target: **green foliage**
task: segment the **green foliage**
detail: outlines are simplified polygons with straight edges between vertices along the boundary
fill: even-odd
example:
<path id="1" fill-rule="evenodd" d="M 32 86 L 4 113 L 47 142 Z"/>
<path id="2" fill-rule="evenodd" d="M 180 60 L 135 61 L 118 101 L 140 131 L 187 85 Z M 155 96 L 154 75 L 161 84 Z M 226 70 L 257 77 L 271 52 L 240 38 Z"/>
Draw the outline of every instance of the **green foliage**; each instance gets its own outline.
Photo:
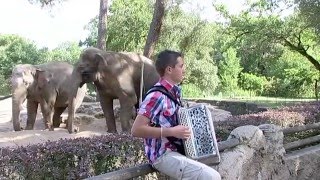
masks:
<path id="1" fill-rule="evenodd" d="M 149 27 L 151 22 L 153 9 L 153 4 L 151 4 L 151 1 L 139 0 L 129 0 L 125 1 L 121 0 L 114 0 L 110 7 L 110 14 L 112 14 L 108 20 L 107 41 L 107 49 L 115 51 L 130 51 L 141 52 L 145 44 L 146 39 Z"/>
<path id="2" fill-rule="evenodd" d="M 277 60 L 274 63 L 268 70 L 268 74 L 270 85 L 264 94 L 269 96 L 286 97 L 314 97 L 314 86 L 315 80 L 319 78 L 318 70 L 314 69 L 312 64 L 305 61 L 303 56 L 284 48 L 284 54 Z"/>
<path id="3" fill-rule="evenodd" d="M 185 61 L 187 69 L 185 80 L 186 84 L 192 84 L 200 89 L 201 94 L 203 94 L 212 95 L 215 91 L 216 87 L 218 86 L 219 80 L 218 76 L 217 75 L 218 68 L 213 63 L 211 59 L 212 58 L 208 56 L 208 54 L 201 58 L 196 56 L 197 55 L 191 52 L 185 54 L 187 58 Z"/>
<path id="4" fill-rule="evenodd" d="M 205 38 L 196 33 L 200 32 L 205 25 L 200 19 L 200 18 L 192 14 L 188 14 L 183 11 L 177 6 L 173 6 L 167 10 L 166 16 L 164 20 L 162 30 L 160 36 L 159 42 L 158 42 L 156 50 L 160 51 L 163 49 L 174 49 L 179 50 L 184 52 L 193 47 L 197 47 L 198 44 L 193 44 L 192 41 L 196 41 L 199 38 Z M 198 48 L 201 45 L 199 44 Z"/>
<path id="5" fill-rule="evenodd" d="M 273 87 L 277 87 L 277 90 L 274 95 L 278 96 L 287 97 L 313 97 L 314 95 L 314 91 L 313 91 L 315 80 L 318 76 L 318 72 L 307 70 L 309 69 L 300 69 L 292 68 L 290 69 L 284 69 L 284 74 L 283 72 L 284 79 L 274 79 L 273 82 Z"/>
<path id="6" fill-rule="evenodd" d="M 64 43 L 63 43 L 56 48 L 49 52 L 48 52 L 47 56 L 48 56 L 46 60 L 49 61 L 63 61 L 68 62 L 71 64 L 73 64 L 79 60 L 79 57 L 82 50 L 80 46 L 77 43 L 73 42 L 66 42 Z"/>
<path id="7" fill-rule="evenodd" d="M 202 20 L 197 16 L 183 12 L 178 6 L 172 6 L 168 11 L 163 25 L 163 29 L 160 36 L 160 39 L 157 45 L 156 52 L 158 52 L 164 49 L 172 49 L 184 52 L 185 62 L 187 69 L 184 83 L 191 87 L 197 87 L 192 90 L 187 90 L 188 95 L 203 96 L 213 94 L 219 82 L 219 79 L 217 75 L 217 67 L 214 62 L 212 55 L 214 50 L 213 46 L 214 38 L 212 34 L 217 30 L 215 25 Z M 198 93 L 194 91 L 199 91 Z"/>
<path id="8" fill-rule="evenodd" d="M 312 27 L 314 27 L 317 32 L 318 36 L 320 35 L 320 22 L 319 18 L 320 4 L 318 0 L 295 0 L 296 4 L 297 3 L 300 10 L 301 14 L 305 19 L 306 17 L 306 23 L 307 23 Z"/>
<path id="9" fill-rule="evenodd" d="M 178 50 L 184 52 L 187 72 L 184 84 L 187 96 L 205 96 L 222 91 L 224 95 L 233 94 L 246 94 L 248 90 L 253 94 L 290 97 L 299 96 L 309 97 L 313 95 L 313 85 L 318 76 L 320 68 L 319 59 L 320 59 L 319 44 L 320 40 L 317 13 L 319 6 L 315 0 L 268 0 L 246 1 L 247 8 L 238 15 L 231 15 L 224 6 L 215 5 L 216 9 L 227 19 L 222 23 L 214 23 L 203 21 L 196 13 L 187 13 L 181 9 L 181 5 L 186 2 L 180 0 L 169 2 L 166 7 L 165 16 L 159 40 L 155 49 L 155 54 L 164 49 Z M 142 52 L 144 47 L 152 15 L 154 1 L 146 0 L 114 0 L 110 5 L 107 28 L 107 49 L 114 51 L 129 51 Z M 46 49 L 38 50 L 42 57 L 40 62 L 44 61 L 61 60 L 73 63 L 76 59 L 81 49 L 75 44 L 68 44 L 51 51 Z M 96 16 L 86 27 L 91 33 L 85 42 L 80 42 L 81 45 L 92 46 L 96 45 L 98 21 Z M 281 16 L 281 8 L 289 8 L 294 3 L 298 5 L 293 14 L 286 16 Z M 240 71 L 251 76 L 245 76 L 251 83 L 241 80 L 241 88 L 237 85 Z M 2 53 L 4 48 L 0 48 L 0 63 L 7 66 L 8 62 L 2 63 L 2 59 L 7 59 L 7 54 Z M 46 1 L 36 0 L 44 5 Z M 57 3 L 61 0 L 46 2 Z M 11 51 L 16 53 L 15 49 Z"/>
<path id="10" fill-rule="evenodd" d="M 236 54 L 236 50 L 232 48 L 230 48 L 225 52 L 223 54 L 223 61 L 222 59 L 219 63 L 219 74 L 221 86 L 221 91 L 228 94 L 229 93 L 236 91 L 238 88 L 238 77 L 242 69 L 240 65 L 240 60 L 237 56 Z"/>
<path id="11" fill-rule="evenodd" d="M 219 80 L 217 76 L 217 68 L 211 56 L 213 49 L 212 45 L 214 41 L 214 37 L 210 35 L 215 32 L 216 26 L 207 22 L 203 21 L 197 16 L 183 12 L 178 6 L 174 5 L 167 7 L 165 20 L 164 20 L 160 38 L 155 50 L 156 53 L 165 49 L 169 49 L 181 51 L 184 53 L 187 67 L 187 73 L 185 81 L 186 84 L 191 84 L 202 89 L 202 91 L 210 91 L 209 94 L 213 93 L 218 84 Z M 150 1 L 131 1 L 115 0 L 110 7 L 110 16 L 108 20 L 107 43 L 107 49 L 114 51 L 129 51 L 142 52 L 146 39 L 152 16 L 153 7 Z M 97 35 L 96 25 L 97 21 L 95 18 L 89 25 L 88 28 L 91 32 L 85 43 L 87 45 L 91 45 L 95 44 Z"/>
<path id="12" fill-rule="evenodd" d="M 34 43 L 24 38 L 20 37 L 16 35 L 0 35 L 0 65 L 1 63 L 0 70 L 1 74 L 3 74 L 5 79 L 6 79 L 10 77 L 12 68 L 17 64 L 37 64 L 37 63 L 41 62 L 42 53 L 38 51 L 38 50 Z"/>
<path id="13" fill-rule="evenodd" d="M 240 85 L 243 89 L 252 91 L 258 95 L 262 94 L 264 91 L 264 90 L 268 83 L 268 80 L 263 76 L 259 76 L 249 73 L 241 73 L 240 78 Z"/>
<path id="14" fill-rule="evenodd" d="M 10 80 L 6 79 L 5 78 L 4 76 L 0 74 L 0 95 L 6 95 L 10 94 L 9 82 L 8 81 Z"/>
<path id="15" fill-rule="evenodd" d="M 144 47 L 147 36 L 148 31 L 152 18 L 153 6 L 150 1 L 140 0 L 130 0 L 126 1 L 122 0 L 114 0 L 111 5 L 109 9 L 111 15 L 108 16 L 107 35 L 107 50 L 116 51 L 127 51 L 142 52 Z M 91 21 L 87 27 L 87 29 L 91 32 L 89 36 L 86 41 L 82 43 L 88 46 L 92 46 L 96 44 L 97 38 L 97 24 L 98 22 L 97 17 Z"/>
<path id="16" fill-rule="evenodd" d="M 183 98 L 190 98 L 201 97 L 205 97 L 205 92 L 200 88 L 193 84 L 182 84 L 182 88 Z"/>
<path id="17" fill-rule="evenodd" d="M 147 161 L 143 152 L 141 139 L 133 138 L 127 135 L 115 135 L 109 134 L 109 135 L 90 138 L 62 139 L 59 141 L 51 141 L 41 144 L 30 145 L 25 147 L 22 146 L 14 149 L 12 148 L 1 148 L 0 167 L 0 177 L 6 179 L 83 179 L 89 177 L 94 176 L 123 168 L 131 167 L 142 163 L 146 163 Z"/>
<path id="18" fill-rule="evenodd" d="M 277 8 L 282 7 L 282 9 L 289 9 L 294 6 L 296 7 L 295 10 L 298 11 L 299 16 L 301 16 L 304 20 L 308 27 L 313 29 L 316 30 L 318 37 L 320 34 L 320 21 L 318 17 L 318 16 L 320 9 L 320 4 L 318 0 L 263 0 L 267 2 L 270 7 L 274 9 Z"/>

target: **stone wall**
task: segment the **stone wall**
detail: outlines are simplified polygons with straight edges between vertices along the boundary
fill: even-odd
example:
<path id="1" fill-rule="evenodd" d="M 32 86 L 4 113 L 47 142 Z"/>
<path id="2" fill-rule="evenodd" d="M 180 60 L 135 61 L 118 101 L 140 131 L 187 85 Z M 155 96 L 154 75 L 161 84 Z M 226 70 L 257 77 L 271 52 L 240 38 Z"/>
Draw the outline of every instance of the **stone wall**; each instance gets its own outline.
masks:
<path id="1" fill-rule="evenodd" d="M 240 140 L 241 144 L 233 148 L 225 150 L 224 152 L 220 153 L 221 157 L 221 163 L 213 168 L 217 169 L 221 175 L 222 179 L 229 180 L 233 179 L 242 180 L 266 180 L 264 179 L 273 180 L 300 180 L 304 179 L 313 180 L 320 179 L 318 171 L 320 168 L 320 145 L 310 147 L 288 154 L 287 155 L 283 146 L 283 134 L 281 130 L 278 126 L 267 124 L 264 125 L 256 126 L 245 126 L 239 127 L 232 131 L 229 138 L 237 138 Z"/>

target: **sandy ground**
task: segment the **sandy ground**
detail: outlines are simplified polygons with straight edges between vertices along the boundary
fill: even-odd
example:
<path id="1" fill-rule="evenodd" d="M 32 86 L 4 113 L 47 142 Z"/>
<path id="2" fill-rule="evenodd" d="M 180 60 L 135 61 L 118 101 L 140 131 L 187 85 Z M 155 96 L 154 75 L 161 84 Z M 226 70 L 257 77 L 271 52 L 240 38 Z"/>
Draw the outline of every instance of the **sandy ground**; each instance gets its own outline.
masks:
<path id="1" fill-rule="evenodd" d="M 22 146 L 37 143 L 41 143 L 49 140 L 54 141 L 63 138 L 89 137 L 100 135 L 108 134 L 106 131 L 106 124 L 104 118 L 100 119 L 96 119 L 91 116 L 84 121 L 78 122 L 79 132 L 73 134 L 69 134 L 67 130 L 63 127 L 66 124 L 61 124 L 60 128 L 55 128 L 55 131 L 50 131 L 44 130 L 44 125 L 41 113 L 39 111 L 37 117 L 35 124 L 34 130 L 14 131 L 11 119 L 11 98 L 0 101 L 0 148 L 8 146 L 12 147 L 17 146 Z M 25 109 L 20 113 L 21 122 L 21 126 L 25 128 L 26 122 L 26 111 Z M 66 113 L 62 114 L 63 119 L 66 119 L 67 115 Z M 77 116 L 87 116 L 89 115 L 83 114 L 77 114 Z M 99 106 L 99 104 L 94 104 Z"/>
<path id="2" fill-rule="evenodd" d="M 55 128 L 54 131 L 50 131 L 44 130 L 44 124 L 40 110 L 38 111 L 37 118 L 35 124 L 34 130 L 26 130 L 14 132 L 13 125 L 11 119 L 11 98 L 0 101 L 0 148 L 8 146 L 12 147 L 45 142 L 49 140 L 52 141 L 58 140 L 62 138 L 66 138 L 89 137 L 103 135 L 108 134 L 106 125 L 105 118 L 96 119 L 92 114 L 88 113 L 84 114 L 80 113 L 76 113 L 76 117 L 82 117 L 77 119 L 74 123 L 79 129 L 78 133 L 69 134 L 65 127 L 64 123 L 61 124 L 60 128 Z M 220 109 L 216 109 L 216 107 L 211 107 L 211 112 L 213 116 L 213 121 L 218 121 L 225 120 L 229 115 L 230 117 L 230 112 L 225 111 Z M 23 129 L 26 125 L 27 113 L 25 109 L 20 112 L 21 126 Z M 100 104 L 96 102 L 90 103 L 83 102 L 82 107 L 89 107 L 89 109 L 100 109 Z M 117 128 L 118 132 L 121 132 L 120 122 L 116 121 Z M 67 114 L 66 112 L 62 114 L 63 121 L 67 118 Z M 119 102 L 116 99 L 114 102 L 115 106 L 119 106 Z M 195 104 L 190 102 L 190 105 Z"/>

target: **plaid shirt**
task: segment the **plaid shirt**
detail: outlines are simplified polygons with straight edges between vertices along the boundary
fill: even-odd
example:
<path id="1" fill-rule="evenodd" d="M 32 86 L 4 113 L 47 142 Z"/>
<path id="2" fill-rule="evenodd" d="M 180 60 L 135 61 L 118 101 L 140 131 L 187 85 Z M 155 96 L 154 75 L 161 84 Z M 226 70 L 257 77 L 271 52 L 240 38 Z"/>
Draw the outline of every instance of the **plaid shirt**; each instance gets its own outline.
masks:
<path id="1" fill-rule="evenodd" d="M 158 124 L 162 127 L 171 127 L 171 122 L 176 122 L 172 124 L 177 124 L 177 110 L 178 106 L 169 98 L 165 95 L 160 92 L 156 91 L 147 95 L 145 99 L 142 103 L 139 109 L 138 114 L 142 115 L 150 119 L 150 124 Z M 147 157 L 152 164 L 158 157 L 159 157 L 167 151 L 167 150 L 176 151 L 176 147 L 169 142 L 167 138 L 144 138 L 145 152 Z M 162 85 L 170 92 L 179 100 L 181 96 L 181 88 L 175 85 L 172 85 L 167 81 L 161 78 L 160 81 L 154 85 Z"/>

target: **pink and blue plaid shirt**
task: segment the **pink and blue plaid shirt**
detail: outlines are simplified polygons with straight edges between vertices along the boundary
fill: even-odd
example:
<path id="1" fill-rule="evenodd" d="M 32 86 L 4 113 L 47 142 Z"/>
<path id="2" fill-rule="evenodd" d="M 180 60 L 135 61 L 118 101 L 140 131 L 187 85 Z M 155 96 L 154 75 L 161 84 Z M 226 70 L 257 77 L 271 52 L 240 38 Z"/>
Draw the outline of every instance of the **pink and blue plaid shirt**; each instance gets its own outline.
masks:
<path id="1" fill-rule="evenodd" d="M 158 124 L 162 127 L 172 127 L 170 121 L 175 123 L 172 124 L 177 124 L 177 113 L 176 113 L 178 106 L 169 98 L 165 95 L 160 92 L 156 91 L 147 95 L 145 99 L 142 103 L 139 109 L 138 114 L 142 115 L 150 119 L 150 124 Z M 152 164 L 158 157 L 159 157 L 167 151 L 167 150 L 176 151 L 176 147 L 169 142 L 167 138 L 144 138 L 145 152 L 147 157 Z M 167 81 L 161 78 L 159 82 L 154 85 L 162 85 L 178 99 L 180 99 L 181 95 L 181 88 L 175 85 L 172 85 Z"/>

